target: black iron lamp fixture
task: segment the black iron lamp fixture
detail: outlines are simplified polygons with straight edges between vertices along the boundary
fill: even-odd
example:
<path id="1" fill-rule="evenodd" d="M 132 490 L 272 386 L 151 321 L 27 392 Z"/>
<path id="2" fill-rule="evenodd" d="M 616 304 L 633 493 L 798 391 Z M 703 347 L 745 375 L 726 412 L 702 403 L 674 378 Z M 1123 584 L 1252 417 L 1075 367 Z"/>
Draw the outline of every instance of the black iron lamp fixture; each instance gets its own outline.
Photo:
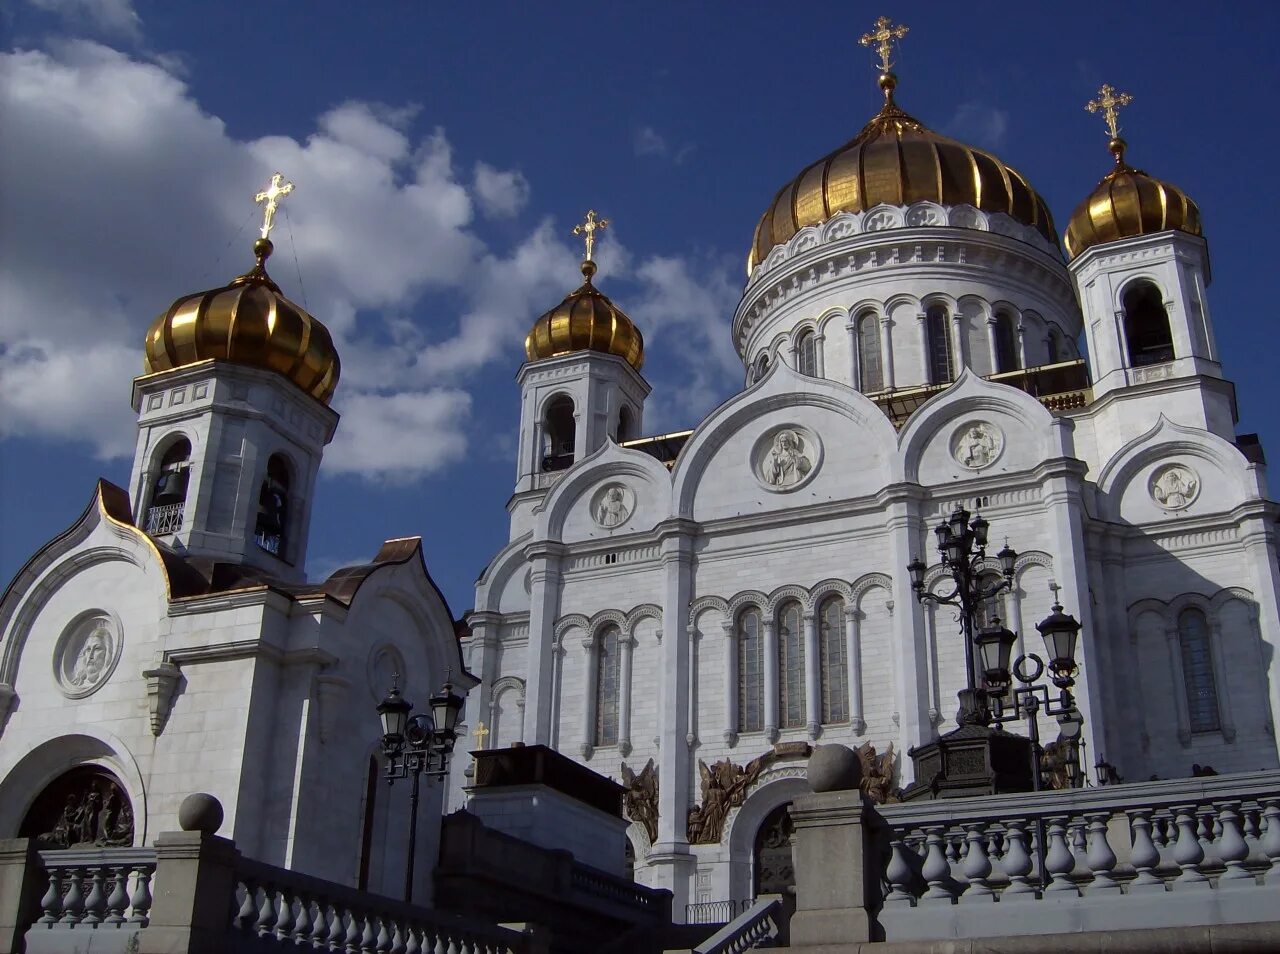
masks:
<path id="1" fill-rule="evenodd" d="M 432 696 L 429 703 L 430 713 L 411 715 L 414 705 L 404 698 L 398 686 L 399 673 L 395 673 L 389 694 L 376 706 L 382 726 L 381 748 L 385 763 L 385 776 L 389 784 L 398 779 L 411 778 L 410 822 L 404 891 L 405 902 L 411 901 L 416 842 L 420 778 L 424 773 L 429 777 L 443 776 L 448 773 L 449 759 L 457 739 L 456 727 L 465 700 L 452 691 L 452 685 L 447 681 L 439 692 Z"/>
<path id="2" fill-rule="evenodd" d="M 1001 569 L 1000 576 L 993 582 L 984 582 L 983 575 L 986 569 L 989 522 L 979 514 L 972 515 L 960 504 L 934 530 L 937 548 L 953 585 L 952 593 L 940 595 L 926 591 L 924 578 L 927 567 L 919 558 L 914 558 L 907 567 L 914 592 L 920 602 L 954 606 L 958 610 L 965 645 L 966 665 L 966 688 L 960 692 L 959 724 L 987 725 L 990 721 L 985 689 L 976 685 L 974 647 L 983 645 L 975 631 L 977 613 L 980 606 L 1000 593 L 1012 587 L 1017 554 L 1007 543 L 997 554 Z M 1009 651 L 1005 651 L 1005 664 L 988 666 L 984 648 L 983 667 L 997 673 L 1003 669 L 1007 686 L 1008 659 Z M 999 639 L 993 638 L 992 661 L 998 663 L 1000 648 Z"/>
<path id="3" fill-rule="evenodd" d="M 1105 760 L 1099 760 L 1095 766 L 1095 770 L 1098 786 L 1104 786 L 1120 784 L 1123 780 L 1116 766 Z"/>

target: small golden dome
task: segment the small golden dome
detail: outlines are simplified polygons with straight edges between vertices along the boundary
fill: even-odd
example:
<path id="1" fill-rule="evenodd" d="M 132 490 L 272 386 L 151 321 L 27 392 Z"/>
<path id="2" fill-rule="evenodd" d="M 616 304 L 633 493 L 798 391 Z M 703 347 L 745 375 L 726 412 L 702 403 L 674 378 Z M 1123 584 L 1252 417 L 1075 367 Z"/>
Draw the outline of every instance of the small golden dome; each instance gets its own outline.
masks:
<path id="1" fill-rule="evenodd" d="M 1125 142 L 1114 137 L 1109 146 L 1116 159 L 1116 166 L 1072 213 L 1064 238 L 1069 257 L 1074 259 L 1092 246 L 1121 239 L 1177 229 L 1196 236 L 1202 235 L 1200 212 L 1194 201 L 1181 190 L 1128 165 L 1124 159 Z"/>
<path id="2" fill-rule="evenodd" d="M 885 71 L 878 82 L 885 95 L 885 106 L 851 141 L 808 167 L 781 189 L 757 225 L 748 264 L 748 274 L 778 245 L 786 242 L 802 228 L 822 223 L 840 212 L 863 212 L 879 204 L 906 205 L 925 200 L 945 205 L 969 204 L 985 211 L 1003 213 L 1035 229 L 1055 246 L 1057 239 L 1049 208 L 1022 175 L 989 153 L 935 133 L 900 109 L 892 98 L 897 79 Z"/>
<path id="3" fill-rule="evenodd" d="M 263 267 L 274 247 L 268 238 L 259 238 L 254 245 L 256 263 L 252 269 L 226 286 L 181 297 L 153 322 L 145 338 L 145 373 L 165 371 L 209 359 L 222 360 L 278 372 L 320 402 L 328 404 L 340 377 L 340 360 L 327 328 L 298 305 L 285 298 Z"/>
<path id="4" fill-rule="evenodd" d="M 592 280 L 597 268 L 592 260 L 585 260 L 581 266 L 585 282 L 554 308 L 538 318 L 526 339 L 525 350 L 528 362 L 587 350 L 616 355 L 627 361 L 638 372 L 643 364 L 643 337 L 630 318 L 593 286 Z"/>

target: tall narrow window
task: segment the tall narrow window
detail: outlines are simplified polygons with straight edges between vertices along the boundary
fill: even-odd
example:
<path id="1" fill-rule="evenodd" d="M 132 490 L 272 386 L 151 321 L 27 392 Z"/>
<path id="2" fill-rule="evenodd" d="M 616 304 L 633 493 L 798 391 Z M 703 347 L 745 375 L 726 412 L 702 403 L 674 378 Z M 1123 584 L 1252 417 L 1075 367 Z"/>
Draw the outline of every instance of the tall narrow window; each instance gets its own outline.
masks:
<path id="1" fill-rule="evenodd" d="M 573 463 L 575 449 L 575 430 L 574 405 L 572 399 L 566 395 L 558 395 L 549 402 L 546 408 L 543 431 L 543 449 L 542 470 L 553 471 L 565 469 Z"/>
<path id="2" fill-rule="evenodd" d="M 763 639 L 761 615 L 757 609 L 749 608 L 740 615 L 737 628 L 738 693 L 738 731 L 760 731 L 763 725 Z"/>
<path id="3" fill-rule="evenodd" d="M 994 329 L 996 361 L 996 373 L 1003 373 L 1018 370 L 1019 366 L 1019 360 L 1016 331 L 1013 317 L 1006 312 L 997 316 Z"/>
<path id="4" fill-rule="evenodd" d="M 1061 335 L 1055 327 L 1051 327 L 1048 334 L 1047 341 L 1047 356 L 1049 364 L 1060 363 L 1063 359 L 1063 351 Z"/>
<path id="5" fill-rule="evenodd" d="M 595 744 L 599 746 L 614 745 L 618 743 L 618 723 L 620 692 L 620 629 L 615 625 L 609 625 L 597 636 L 596 703 L 596 731 Z"/>
<path id="6" fill-rule="evenodd" d="M 874 393 L 884 389 L 884 380 L 882 365 L 880 328 L 878 317 L 874 314 L 864 314 L 857 321 L 859 378 L 859 389 L 865 393 Z"/>
<path id="7" fill-rule="evenodd" d="M 802 332 L 797 342 L 796 350 L 797 370 L 802 374 L 810 376 L 817 376 L 816 337 L 811 331 Z"/>
<path id="8" fill-rule="evenodd" d="M 1135 367 L 1171 361 L 1174 357 L 1173 343 L 1168 316 L 1158 289 L 1147 281 L 1130 287 L 1123 296 L 1124 325 L 1130 365 Z"/>
<path id="9" fill-rule="evenodd" d="M 769 367 L 769 358 L 767 354 L 762 354 L 756 362 L 753 377 L 753 382 L 761 380 L 767 372 Z"/>
<path id="10" fill-rule="evenodd" d="M 1212 662 L 1209 627 L 1204 613 L 1198 609 L 1187 609 L 1180 614 L 1178 624 L 1182 664 L 1190 727 L 1192 732 L 1216 731 L 1220 728 L 1215 679 Z"/>
<path id="11" fill-rule="evenodd" d="M 176 533 L 182 527 L 190 470 L 191 444 L 186 438 L 181 438 L 167 450 L 161 461 L 160 470 L 153 485 L 150 503 L 147 511 L 145 529 L 148 534 L 161 535 Z"/>
<path id="12" fill-rule="evenodd" d="M 930 383 L 935 385 L 949 383 L 953 376 L 951 347 L 947 324 L 947 312 L 942 306 L 934 306 L 929 308 L 926 314 L 926 343 L 928 355 Z"/>
<path id="13" fill-rule="evenodd" d="M 285 558 L 285 546 L 288 521 L 288 501 L 290 485 L 289 468 L 283 455 L 275 454 L 268 459 L 267 473 L 260 490 L 258 512 L 255 529 L 255 541 L 260 548 L 281 558 Z"/>
<path id="14" fill-rule="evenodd" d="M 805 643 L 801 619 L 801 608 L 799 602 L 791 601 L 780 608 L 778 616 L 778 668 L 779 716 L 782 728 L 804 727 L 806 719 L 805 691 Z"/>
<path id="15" fill-rule="evenodd" d="M 822 710 L 821 718 L 823 724 L 849 722 L 848 701 L 848 665 L 845 628 L 845 603 L 840 597 L 830 597 L 822 603 L 819 613 L 819 638 L 821 658 L 820 678 L 821 682 Z"/>
<path id="16" fill-rule="evenodd" d="M 632 414 L 629 408 L 623 406 L 619 411 L 618 420 L 617 435 L 616 439 L 619 444 L 634 439 L 634 427 Z"/>

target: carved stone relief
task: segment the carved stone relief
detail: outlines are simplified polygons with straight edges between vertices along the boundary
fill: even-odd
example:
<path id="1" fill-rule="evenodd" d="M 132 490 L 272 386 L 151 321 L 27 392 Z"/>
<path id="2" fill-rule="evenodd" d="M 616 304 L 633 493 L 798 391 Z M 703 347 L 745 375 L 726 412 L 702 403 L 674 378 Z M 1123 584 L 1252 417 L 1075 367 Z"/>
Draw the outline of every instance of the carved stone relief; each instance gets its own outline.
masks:
<path id="1" fill-rule="evenodd" d="M 892 787 L 895 757 L 892 742 L 888 746 L 885 753 L 878 755 L 875 746 L 869 741 L 862 744 L 856 751 L 861 763 L 862 771 L 860 789 L 875 804 L 895 803 L 899 800 Z"/>
<path id="2" fill-rule="evenodd" d="M 993 464 L 1003 452 L 1005 442 L 1003 432 L 996 426 L 986 421 L 973 421 L 963 425 L 954 432 L 951 439 L 951 450 L 953 458 L 963 467 L 973 470 L 981 470 Z"/>
<path id="3" fill-rule="evenodd" d="M 68 628 L 59 640 L 54 653 L 54 665 L 55 677 L 64 695 L 70 698 L 81 698 L 91 694 L 107 681 L 119 660 L 122 642 L 118 624 L 104 613 L 93 613 L 81 617 Z"/>
<path id="4" fill-rule="evenodd" d="M 625 763 L 620 767 L 624 789 L 624 804 L 627 817 L 644 828 L 651 844 L 657 841 L 658 833 L 657 826 L 659 813 L 658 804 L 658 769 L 651 757 L 639 773 L 634 772 Z"/>
<path id="5" fill-rule="evenodd" d="M 596 492 L 591 503 L 591 511 L 594 521 L 603 528 L 612 529 L 626 522 L 634 511 L 635 503 L 634 492 L 624 485 L 619 483 L 609 483 Z"/>
<path id="6" fill-rule="evenodd" d="M 753 468 L 757 477 L 768 490 L 775 492 L 785 492 L 797 489 L 806 483 L 816 474 L 821 462 L 821 445 L 816 436 L 806 428 L 793 425 L 788 425 L 767 431 L 757 442 L 753 450 Z"/>
<path id="7" fill-rule="evenodd" d="M 1200 488 L 1200 481 L 1196 472 L 1186 465 L 1174 463 L 1158 468 L 1152 475 L 1149 489 L 1152 499 L 1163 509 L 1171 511 L 1186 509 L 1197 498 Z"/>
<path id="8" fill-rule="evenodd" d="M 776 757 L 775 753 L 771 750 L 742 766 L 737 765 L 727 758 L 708 767 L 705 761 L 699 760 L 699 772 L 701 780 L 701 802 L 689 811 L 687 826 L 688 841 L 692 844 L 714 844 L 721 840 L 724 825 L 730 810 L 743 804 L 747 792 Z"/>

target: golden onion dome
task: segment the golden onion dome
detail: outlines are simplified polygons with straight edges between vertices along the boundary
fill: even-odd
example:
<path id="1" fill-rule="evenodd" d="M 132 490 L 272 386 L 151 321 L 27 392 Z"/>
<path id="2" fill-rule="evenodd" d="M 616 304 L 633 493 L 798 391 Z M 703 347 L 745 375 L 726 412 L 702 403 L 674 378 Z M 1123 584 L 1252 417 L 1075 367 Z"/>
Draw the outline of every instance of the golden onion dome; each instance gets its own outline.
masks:
<path id="1" fill-rule="evenodd" d="M 148 329 L 145 345 L 145 371 L 152 374 L 210 359 L 221 360 L 277 372 L 322 403 L 328 404 L 340 377 L 340 360 L 326 326 L 284 296 L 265 271 L 265 262 L 274 248 L 269 238 L 260 238 L 254 243 L 255 267 L 225 286 L 178 298 Z"/>
<path id="2" fill-rule="evenodd" d="M 1203 235 L 1200 213 L 1195 202 L 1181 190 L 1128 165 L 1124 160 L 1125 142 L 1114 136 L 1108 146 L 1116 161 L 1115 168 L 1101 180 L 1092 192 L 1072 213 L 1064 238 L 1069 257 L 1074 259 L 1092 246 L 1121 239 L 1172 230 L 1179 230 L 1195 236 Z"/>
<path id="3" fill-rule="evenodd" d="M 582 262 L 581 268 L 585 282 L 559 304 L 536 320 L 525 341 L 525 351 L 528 362 L 589 350 L 621 357 L 639 372 L 643 364 L 643 337 L 631 319 L 593 286 L 592 279 L 596 271 L 596 264 L 589 259 Z"/>
<path id="4" fill-rule="evenodd" d="M 895 75 L 884 71 L 878 80 L 886 101 L 879 113 L 849 142 L 805 169 L 780 190 L 758 223 L 748 261 L 748 274 L 778 245 L 789 241 L 800 229 L 821 223 L 841 212 L 862 212 L 881 204 L 904 205 L 926 200 L 945 205 L 967 204 L 989 212 L 1007 214 L 1018 222 L 1033 227 L 1053 245 L 1058 241 L 1048 206 L 1021 174 L 991 154 L 933 132 L 894 104 Z"/>

